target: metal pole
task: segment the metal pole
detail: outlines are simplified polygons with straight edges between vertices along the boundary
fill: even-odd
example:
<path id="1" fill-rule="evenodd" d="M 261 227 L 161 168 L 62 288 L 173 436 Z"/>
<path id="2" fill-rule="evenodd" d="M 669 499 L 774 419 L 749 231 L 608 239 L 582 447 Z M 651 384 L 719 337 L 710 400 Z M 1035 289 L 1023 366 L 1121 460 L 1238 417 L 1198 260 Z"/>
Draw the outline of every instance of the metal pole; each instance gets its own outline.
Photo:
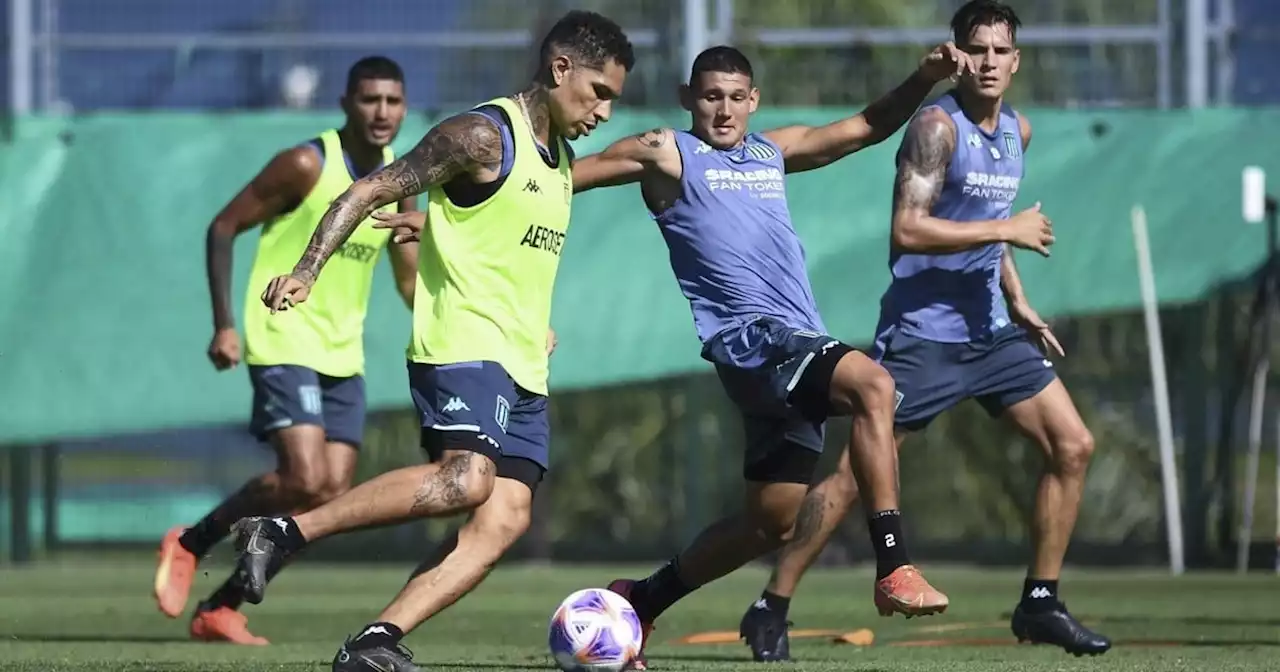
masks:
<path id="1" fill-rule="evenodd" d="M 1159 0 L 1157 20 L 1160 34 L 1160 38 L 1156 44 L 1157 56 L 1157 77 L 1156 86 L 1157 104 L 1160 109 L 1169 109 L 1172 105 L 1172 50 L 1173 32 L 1171 0 Z"/>
<path id="2" fill-rule="evenodd" d="M 1218 6 L 1219 10 L 1215 31 L 1216 55 L 1215 99 L 1217 105 L 1224 106 L 1229 105 L 1233 99 L 1235 76 L 1235 59 L 1232 47 L 1232 37 L 1235 31 L 1235 0 L 1219 0 Z"/>
<path id="3" fill-rule="evenodd" d="M 1263 270 L 1262 289 L 1256 319 L 1261 321 L 1260 328 L 1250 330 L 1250 344 L 1251 356 L 1256 356 L 1249 421 L 1248 452 L 1246 459 L 1244 488 L 1240 527 L 1237 533 L 1237 572 L 1244 573 L 1248 570 L 1250 548 L 1252 540 L 1257 483 L 1261 449 L 1266 391 L 1270 360 L 1272 305 L 1277 299 L 1276 294 L 1275 275 L 1278 258 L 1278 238 L 1280 225 L 1275 207 L 1267 207 L 1267 242 L 1268 256 Z"/>
<path id="4" fill-rule="evenodd" d="M 34 97 L 33 66 L 33 21 L 32 0 L 9 0 L 9 39 L 10 51 L 9 55 L 10 67 L 9 77 L 10 87 L 10 109 L 14 115 L 26 114 L 32 110 Z"/>
<path id="5" fill-rule="evenodd" d="M 684 25 L 683 44 L 683 73 L 689 72 L 697 55 L 708 46 L 708 16 L 706 0 L 683 0 L 683 21 Z"/>
<path id="6" fill-rule="evenodd" d="M 716 0 L 714 40 L 717 44 L 727 44 L 732 42 L 734 30 L 734 0 Z"/>
<path id="7" fill-rule="evenodd" d="M 58 66 L 58 47 L 55 43 L 58 31 L 58 0 L 41 0 L 40 25 L 41 46 L 40 71 L 40 94 L 39 107 L 43 110 L 53 108 L 59 97 Z"/>
<path id="8" fill-rule="evenodd" d="M 1185 572 L 1185 564 L 1181 510 L 1181 495 L 1178 482 L 1167 378 L 1166 361 L 1164 356 L 1157 294 L 1150 251 L 1146 213 L 1142 206 L 1134 206 L 1131 215 L 1146 329 L 1155 405 L 1171 575 L 1180 576 Z"/>
<path id="9" fill-rule="evenodd" d="M 1209 82 L 1208 34 L 1208 0 L 1186 0 L 1185 22 L 1186 86 L 1186 101 L 1189 108 L 1203 108 L 1208 104 Z"/>
<path id="10" fill-rule="evenodd" d="M 1277 426 L 1276 464 L 1275 473 L 1276 479 L 1275 483 L 1277 504 L 1276 513 L 1276 524 L 1275 545 L 1276 553 L 1274 567 L 1275 574 L 1280 574 L 1280 419 L 1277 419 Z"/>
<path id="11" fill-rule="evenodd" d="M 1237 572 L 1244 573 L 1248 570 L 1250 548 L 1252 540 L 1252 532 L 1263 427 L 1263 416 L 1265 409 L 1265 389 L 1269 366 L 1268 358 L 1264 355 L 1254 370 L 1249 422 L 1248 451 L 1245 469 L 1245 479 L 1240 527 L 1237 533 Z M 1261 319 L 1269 320 L 1269 315 Z M 1264 334 L 1268 331 L 1264 326 Z M 1267 310 L 1264 306 L 1264 315 Z"/>

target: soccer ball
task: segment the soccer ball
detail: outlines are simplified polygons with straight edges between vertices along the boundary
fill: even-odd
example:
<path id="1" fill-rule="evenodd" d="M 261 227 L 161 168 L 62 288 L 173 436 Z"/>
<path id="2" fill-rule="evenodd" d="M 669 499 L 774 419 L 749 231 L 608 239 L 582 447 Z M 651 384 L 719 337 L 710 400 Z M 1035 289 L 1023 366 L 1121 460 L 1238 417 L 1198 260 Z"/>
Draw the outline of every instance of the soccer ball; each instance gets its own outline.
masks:
<path id="1" fill-rule="evenodd" d="M 549 629 L 549 646 L 558 668 L 566 672 L 618 672 L 627 668 L 639 653 L 642 643 L 642 634 L 640 622 L 631 604 L 619 594 L 606 589 L 590 588 L 575 592 L 564 599 L 551 618 Z"/>

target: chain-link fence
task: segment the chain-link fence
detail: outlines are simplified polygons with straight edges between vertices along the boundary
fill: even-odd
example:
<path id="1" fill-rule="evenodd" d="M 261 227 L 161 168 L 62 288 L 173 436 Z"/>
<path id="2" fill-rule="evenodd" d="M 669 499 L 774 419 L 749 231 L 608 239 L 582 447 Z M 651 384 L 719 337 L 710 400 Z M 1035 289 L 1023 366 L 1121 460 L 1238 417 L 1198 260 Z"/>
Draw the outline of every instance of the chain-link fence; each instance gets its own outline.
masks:
<path id="1" fill-rule="evenodd" d="M 739 45 L 755 57 L 768 103 L 790 105 L 844 105 L 865 103 L 910 72 L 925 45 L 945 39 L 948 18 L 963 0 L 689 0 L 475 0 L 471 2 L 436 0 L 228 0 L 216 3 L 177 3 L 165 0 L 10 0 L 10 98 L 15 108 L 51 111 L 154 108 L 255 109 L 283 106 L 329 108 L 340 94 L 346 68 L 361 56 L 379 52 L 401 61 L 408 74 L 410 103 L 419 108 L 448 108 L 470 104 L 510 89 L 528 75 L 532 41 L 558 14 L 575 7 L 601 11 L 621 22 L 637 45 L 640 65 L 627 87 L 626 104 L 669 107 L 693 52 L 722 41 Z M 1219 101 L 1229 100 L 1234 64 L 1230 45 L 1234 0 L 1221 0 L 1204 22 L 1183 22 L 1187 0 L 1098 1 L 1094 0 L 1013 1 L 1023 18 L 1021 84 L 1013 89 L 1014 102 L 1058 106 L 1171 106 L 1185 99 L 1186 89 L 1214 79 Z"/>

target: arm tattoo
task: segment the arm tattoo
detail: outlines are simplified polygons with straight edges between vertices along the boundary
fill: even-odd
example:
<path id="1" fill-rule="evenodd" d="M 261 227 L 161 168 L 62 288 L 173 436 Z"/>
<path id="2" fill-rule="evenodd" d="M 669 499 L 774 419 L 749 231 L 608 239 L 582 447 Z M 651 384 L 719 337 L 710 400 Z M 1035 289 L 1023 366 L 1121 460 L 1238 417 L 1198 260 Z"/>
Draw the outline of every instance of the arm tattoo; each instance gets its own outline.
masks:
<path id="1" fill-rule="evenodd" d="M 502 152 L 500 131 L 492 121 L 480 114 L 465 113 L 442 122 L 427 133 L 415 148 L 383 169 L 362 179 L 333 202 L 321 220 L 306 250 L 294 270 L 294 276 L 312 283 L 330 256 L 374 210 L 390 203 L 419 194 L 434 186 L 442 184 L 459 175 L 483 169 L 494 169 L 501 164 Z"/>
<path id="2" fill-rule="evenodd" d="M 930 112 L 915 119 L 908 128 L 899 152 L 894 194 L 894 210 L 909 209 L 929 210 L 940 195 L 955 142 L 953 128 L 941 114 Z"/>
<path id="3" fill-rule="evenodd" d="M 650 149 L 659 149 L 666 143 L 667 136 L 663 128 L 654 128 L 635 137 L 638 142 Z"/>

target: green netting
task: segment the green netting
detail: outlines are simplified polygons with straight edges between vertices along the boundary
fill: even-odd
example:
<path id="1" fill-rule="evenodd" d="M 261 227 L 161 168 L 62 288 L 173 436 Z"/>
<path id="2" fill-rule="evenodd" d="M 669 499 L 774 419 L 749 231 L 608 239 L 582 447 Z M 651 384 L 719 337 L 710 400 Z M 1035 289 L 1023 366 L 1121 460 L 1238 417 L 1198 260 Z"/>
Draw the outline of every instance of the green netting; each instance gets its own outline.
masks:
<path id="1" fill-rule="evenodd" d="M 0 441 L 10 442 L 244 420 L 250 404 L 244 370 L 217 374 L 203 357 L 211 325 L 204 275 L 204 230 L 213 214 L 278 148 L 307 139 L 339 119 L 328 115 L 150 115 L 20 120 L 10 143 L 0 146 L 0 235 Z M 1029 110 L 1036 129 L 1019 207 L 1039 200 L 1055 222 L 1059 241 L 1049 261 L 1023 253 L 1019 258 L 1029 293 L 1046 316 L 1130 309 L 1140 301 L 1128 211 L 1138 202 L 1147 208 L 1160 299 L 1170 303 L 1196 300 L 1217 284 L 1254 268 L 1263 256 L 1263 230 L 1240 223 L 1240 167 L 1255 163 L 1280 176 L 1280 111 L 1237 110 L 1186 112 L 1078 112 Z M 703 370 L 687 306 L 670 274 L 665 250 L 635 188 L 615 188 L 580 196 L 563 258 L 553 319 L 561 344 L 553 361 L 552 386 L 559 390 L 623 383 Z M 867 341 L 888 276 L 886 262 L 894 139 L 834 166 L 790 178 L 789 198 L 797 229 L 805 240 L 819 305 L 834 335 L 859 343 Z M 379 274 L 367 330 L 369 396 L 374 408 L 407 404 L 402 361 L 409 321 L 384 267 Z M 610 139 L 660 125 L 684 125 L 684 114 L 621 112 L 601 132 L 575 146 L 580 155 L 600 149 Z M 758 113 L 755 128 L 832 120 L 844 111 L 787 109 Z M 235 297 L 242 297 L 252 252 L 251 234 L 237 244 Z M 397 148 L 405 150 L 427 129 L 427 119 L 407 122 Z"/>

